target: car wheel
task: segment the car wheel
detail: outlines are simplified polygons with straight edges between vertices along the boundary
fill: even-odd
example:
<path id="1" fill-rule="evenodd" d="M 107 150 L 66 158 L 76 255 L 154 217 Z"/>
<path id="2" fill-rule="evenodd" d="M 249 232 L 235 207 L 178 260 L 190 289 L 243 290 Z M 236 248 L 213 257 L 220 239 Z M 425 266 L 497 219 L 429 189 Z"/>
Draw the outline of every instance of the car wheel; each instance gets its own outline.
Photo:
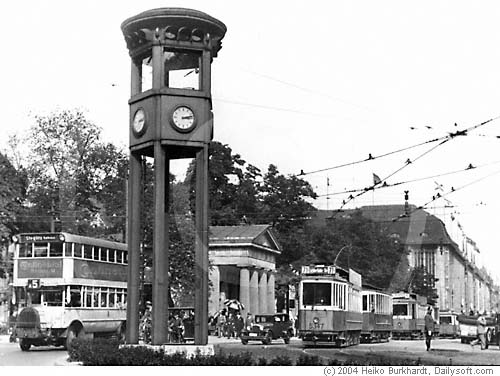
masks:
<path id="1" fill-rule="evenodd" d="M 248 344 L 248 340 L 244 339 L 241 339 L 241 343 L 244 345 L 247 345 Z"/>
<path id="2" fill-rule="evenodd" d="M 20 343 L 20 347 L 22 351 L 28 351 L 30 349 L 31 345 L 31 343 L 26 339 L 21 339 Z"/>
<path id="3" fill-rule="evenodd" d="M 287 335 L 286 334 L 283 338 L 285 344 L 289 344 L 290 342 L 290 337 Z"/>

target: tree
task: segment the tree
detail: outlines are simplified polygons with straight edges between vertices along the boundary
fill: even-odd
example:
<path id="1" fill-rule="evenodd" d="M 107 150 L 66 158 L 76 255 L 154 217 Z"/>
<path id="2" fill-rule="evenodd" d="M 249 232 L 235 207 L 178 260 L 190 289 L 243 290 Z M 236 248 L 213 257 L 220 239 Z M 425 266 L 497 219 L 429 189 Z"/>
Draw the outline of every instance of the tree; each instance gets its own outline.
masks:
<path id="1" fill-rule="evenodd" d="M 230 146 L 212 141 L 209 145 L 209 179 L 208 183 L 209 195 L 209 224 L 214 225 L 237 225 L 245 219 L 250 222 L 255 222 L 259 212 L 258 207 L 258 184 L 257 179 L 260 175 L 260 170 L 256 167 L 245 162 L 239 154 L 233 154 Z M 195 191 L 196 173 L 194 160 L 189 166 L 184 183 L 189 187 L 189 197 L 191 210 L 194 214 L 195 206 Z M 235 182 L 231 181 L 230 176 L 235 178 Z"/>
<path id="2" fill-rule="evenodd" d="M 111 144 L 101 141 L 101 128 L 87 119 L 81 110 L 58 110 L 48 115 L 34 117 L 34 122 L 29 131 L 26 144 L 30 154 L 24 161 L 27 176 L 28 186 L 24 217 L 19 230 L 27 232 L 58 230 L 93 236 L 106 236 L 115 232 L 123 232 L 125 225 L 125 182 L 128 163 L 128 159 L 122 150 Z"/>
<path id="3" fill-rule="evenodd" d="M 0 153 L 0 181 L 2 182 L 0 185 L 0 240 L 7 240 L 12 234 L 18 230 L 17 223 L 17 218 L 22 212 L 22 207 L 26 193 L 26 176 L 23 170 L 20 171 L 15 168 L 10 161 L 4 154 Z"/>
<path id="4" fill-rule="evenodd" d="M 432 274 L 427 272 L 424 267 L 416 267 L 412 269 L 408 290 L 419 295 L 427 297 L 427 304 L 431 305 L 435 305 L 439 296 L 435 287 L 435 276 Z"/>
<path id="5" fill-rule="evenodd" d="M 325 226 L 321 227 L 306 226 L 303 233 L 294 234 L 295 243 L 290 254 L 298 258 L 289 261 L 297 270 L 302 265 L 314 263 L 336 264 L 344 268 L 351 268 L 363 275 L 363 282 L 385 289 L 389 289 L 394 276 L 394 272 L 398 266 L 403 255 L 406 255 L 404 247 L 389 236 L 379 224 L 362 216 L 361 211 L 355 211 L 351 216 L 333 219 Z"/>

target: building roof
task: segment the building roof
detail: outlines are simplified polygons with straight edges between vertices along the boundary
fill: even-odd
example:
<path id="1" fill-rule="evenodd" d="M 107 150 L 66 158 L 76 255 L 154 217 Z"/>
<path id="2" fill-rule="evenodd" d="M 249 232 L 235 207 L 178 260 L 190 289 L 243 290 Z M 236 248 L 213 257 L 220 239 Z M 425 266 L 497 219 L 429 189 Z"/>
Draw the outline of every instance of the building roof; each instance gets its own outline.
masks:
<path id="1" fill-rule="evenodd" d="M 447 245 L 452 247 L 459 253 L 459 247 L 451 238 L 447 232 L 444 223 L 437 217 L 413 205 L 409 205 L 407 211 L 410 214 L 405 214 L 405 205 L 376 205 L 372 206 L 364 206 L 354 210 L 332 211 L 328 219 L 345 217 L 349 217 L 358 209 L 363 216 L 380 224 L 392 237 L 396 238 L 405 245 Z"/>
<path id="2" fill-rule="evenodd" d="M 227 245 L 248 244 L 250 243 L 272 249 L 277 251 L 281 251 L 281 247 L 278 242 L 276 237 L 270 225 L 241 225 L 237 226 L 209 226 L 209 243 L 210 247 Z"/>

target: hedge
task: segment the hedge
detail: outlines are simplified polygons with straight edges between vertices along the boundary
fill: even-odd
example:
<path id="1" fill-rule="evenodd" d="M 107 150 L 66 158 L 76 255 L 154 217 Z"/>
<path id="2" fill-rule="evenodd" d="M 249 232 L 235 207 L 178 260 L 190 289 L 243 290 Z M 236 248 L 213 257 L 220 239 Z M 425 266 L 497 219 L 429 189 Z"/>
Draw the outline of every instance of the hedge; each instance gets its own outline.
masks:
<path id="1" fill-rule="evenodd" d="M 359 362 L 340 362 L 334 358 L 324 362 L 317 356 L 304 354 L 300 355 L 295 363 L 286 355 L 268 359 L 261 357 L 253 360 L 251 352 L 245 352 L 235 355 L 230 353 L 226 354 L 222 352 L 212 356 L 196 355 L 192 357 L 186 357 L 184 353 L 166 354 L 162 351 L 156 351 L 147 347 L 119 347 L 120 343 L 118 340 L 97 338 L 92 340 L 75 339 L 69 352 L 69 360 L 73 362 L 80 362 L 86 366 L 211 366 L 293 366 L 350 365 L 420 365 L 420 361 L 403 360 L 396 363 L 381 359 L 375 362 L 366 360 Z"/>

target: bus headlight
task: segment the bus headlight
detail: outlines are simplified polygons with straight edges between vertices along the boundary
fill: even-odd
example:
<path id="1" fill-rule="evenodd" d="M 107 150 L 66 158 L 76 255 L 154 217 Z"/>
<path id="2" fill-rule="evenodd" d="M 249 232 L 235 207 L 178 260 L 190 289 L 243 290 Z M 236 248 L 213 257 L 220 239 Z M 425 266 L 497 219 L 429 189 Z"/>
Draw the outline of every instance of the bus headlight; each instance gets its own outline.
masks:
<path id="1" fill-rule="evenodd" d="M 12 239 L 13 243 L 18 243 L 19 239 L 17 235 L 13 235 L 15 236 L 12 236 Z"/>
<path id="2" fill-rule="evenodd" d="M 65 240 L 65 236 L 62 234 L 59 235 L 59 240 L 62 242 L 66 241 Z"/>
<path id="3" fill-rule="evenodd" d="M 318 324 L 320 320 L 319 319 L 318 317 L 314 317 L 313 319 L 313 323 L 316 324 Z"/>

